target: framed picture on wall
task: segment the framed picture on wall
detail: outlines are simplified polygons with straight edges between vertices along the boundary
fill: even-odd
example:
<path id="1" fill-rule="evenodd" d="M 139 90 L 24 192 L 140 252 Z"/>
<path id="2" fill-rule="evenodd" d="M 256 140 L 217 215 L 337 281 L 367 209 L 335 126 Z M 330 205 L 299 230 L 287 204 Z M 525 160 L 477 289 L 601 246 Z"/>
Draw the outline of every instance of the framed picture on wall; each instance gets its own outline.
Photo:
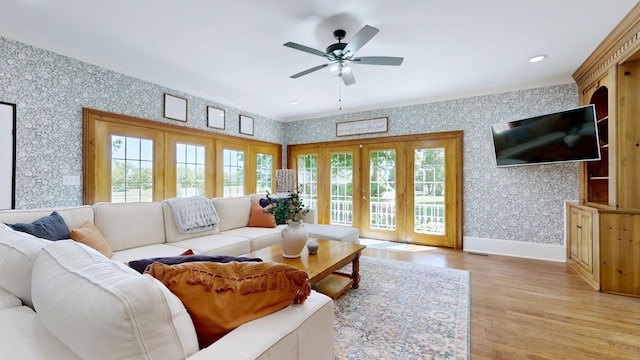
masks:
<path id="1" fill-rule="evenodd" d="M 212 128 L 221 129 L 225 130 L 225 110 L 211 106 L 207 106 L 207 126 Z"/>
<path id="2" fill-rule="evenodd" d="M 0 102 L 0 209 L 15 209 L 15 151 L 16 141 L 14 136 L 16 124 L 16 104 Z"/>
<path id="3" fill-rule="evenodd" d="M 254 134 L 254 119 L 250 117 L 243 115 L 239 115 L 239 133 L 253 136 Z"/>
<path id="4" fill-rule="evenodd" d="M 342 122 L 336 124 L 336 136 L 340 137 L 341 136 L 355 135 L 377 133 L 388 132 L 388 117 L 382 117 L 380 118 L 371 119 L 352 121 Z"/>
<path id="5" fill-rule="evenodd" d="M 187 122 L 187 99 L 164 93 L 164 117 L 170 119 Z"/>

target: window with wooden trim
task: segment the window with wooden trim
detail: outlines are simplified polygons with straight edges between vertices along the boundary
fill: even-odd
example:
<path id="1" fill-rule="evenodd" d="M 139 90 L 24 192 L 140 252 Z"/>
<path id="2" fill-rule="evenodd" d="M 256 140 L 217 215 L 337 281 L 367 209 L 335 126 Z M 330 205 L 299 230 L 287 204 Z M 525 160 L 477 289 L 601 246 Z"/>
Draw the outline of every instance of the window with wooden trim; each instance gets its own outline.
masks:
<path id="1" fill-rule="evenodd" d="M 111 201 L 115 203 L 142 202 L 149 202 L 153 201 L 153 140 L 141 138 L 116 135 L 111 135 Z"/>
<path id="2" fill-rule="evenodd" d="M 257 193 L 264 193 L 268 192 L 273 193 L 275 189 L 273 187 L 274 173 L 273 168 L 273 164 L 274 160 L 272 155 L 259 153 L 256 156 L 256 185 Z"/>
<path id="3" fill-rule="evenodd" d="M 232 197 L 244 195 L 244 191 L 245 179 L 244 175 L 245 171 L 245 153 L 242 151 L 230 149 L 223 149 L 222 163 L 223 175 L 223 197 Z"/>
<path id="4" fill-rule="evenodd" d="M 193 135 L 170 133 L 166 133 L 166 140 L 167 158 L 166 163 L 173 166 L 167 165 L 165 171 L 165 178 L 167 185 L 165 188 L 165 198 L 180 197 L 187 197 L 199 195 L 209 197 L 213 197 L 214 193 L 214 184 L 213 173 L 215 165 L 213 140 Z M 171 184 L 175 184 L 175 186 L 168 186 Z"/>
<path id="5" fill-rule="evenodd" d="M 206 131 L 84 108 L 83 153 L 83 196 L 85 205 L 101 201 L 120 202 L 160 201 L 167 198 L 201 195 L 208 197 L 237 196 L 275 188 L 275 171 L 281 164 L 282 145 L 234 137 Z"/>
<path id="6" fill-rule="evenodd" d="M 205 196 L 205 147 L 197 145 L 178 143 L 175 145 L 176 155 L 176 197 Z"/>

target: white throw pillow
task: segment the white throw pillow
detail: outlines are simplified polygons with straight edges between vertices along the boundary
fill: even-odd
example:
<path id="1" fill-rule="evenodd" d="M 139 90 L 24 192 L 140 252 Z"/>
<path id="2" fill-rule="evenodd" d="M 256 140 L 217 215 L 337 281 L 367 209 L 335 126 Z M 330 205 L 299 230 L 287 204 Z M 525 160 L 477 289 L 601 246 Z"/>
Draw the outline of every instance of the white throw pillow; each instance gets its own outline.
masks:
<path id="1" fill-rule="evenodd" d="M 32 277 L 32 296 L 35 309 L 45 327 L 79 356 L 86 359 L 131 359 L 135 358 L 154 359 L 183 359 L 198 351 L 198 342 L 193 323 L 183 304 L 162 284 L 150 276 L 139 274 L 122 263 L 109 260 L 93 249 L 71 240 L 61 240 L 44 247 L 35 262 Z"/>
<path id="2" fill-rule="evenodd" d="M 45 246 L 51 243 L 50 241 L 37 238 L 27 233 L 15 231 L 4 224 L 0 224 L 0 287 L 19 298 L 27 306 L 32 306 L 31 291 L 31 280 L 33 264 L 41 250 Z"/>

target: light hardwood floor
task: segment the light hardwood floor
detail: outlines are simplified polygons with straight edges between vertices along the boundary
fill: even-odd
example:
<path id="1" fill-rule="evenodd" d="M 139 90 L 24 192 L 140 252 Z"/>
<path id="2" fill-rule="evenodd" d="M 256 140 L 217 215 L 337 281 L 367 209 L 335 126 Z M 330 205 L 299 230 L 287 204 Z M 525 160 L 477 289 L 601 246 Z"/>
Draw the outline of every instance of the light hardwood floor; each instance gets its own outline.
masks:
<path id="1" fill-rule="evenodd" d="M 471 279 L 471 360 L 496 359 L 640 359 L 640 298 L 636 298 L 602 293 L 594 290 L 564 263 L 560 263 L 492 255 L 488 256 L 469 254 L 461 251 L 439 248 L 429 248 L 425 251 L 392 251 L 367 248 L 362 255 L 399 260 L 470 271 Z M 364 277 L 366 269 L 360 269 Z"/>

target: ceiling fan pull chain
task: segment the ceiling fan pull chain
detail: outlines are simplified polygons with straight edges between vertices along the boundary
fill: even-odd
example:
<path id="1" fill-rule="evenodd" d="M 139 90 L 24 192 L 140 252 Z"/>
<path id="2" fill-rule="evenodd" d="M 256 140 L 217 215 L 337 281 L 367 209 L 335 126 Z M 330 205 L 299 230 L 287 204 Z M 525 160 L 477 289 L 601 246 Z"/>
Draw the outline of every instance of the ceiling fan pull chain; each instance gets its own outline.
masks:
<path id="1" fill-rule="evenodd" d="M 342 109 L 342 105 L 341 92 L 342 84 L 341 77 L 338 77 L 339 91 L 339 111 L 343 110 Z"/>

